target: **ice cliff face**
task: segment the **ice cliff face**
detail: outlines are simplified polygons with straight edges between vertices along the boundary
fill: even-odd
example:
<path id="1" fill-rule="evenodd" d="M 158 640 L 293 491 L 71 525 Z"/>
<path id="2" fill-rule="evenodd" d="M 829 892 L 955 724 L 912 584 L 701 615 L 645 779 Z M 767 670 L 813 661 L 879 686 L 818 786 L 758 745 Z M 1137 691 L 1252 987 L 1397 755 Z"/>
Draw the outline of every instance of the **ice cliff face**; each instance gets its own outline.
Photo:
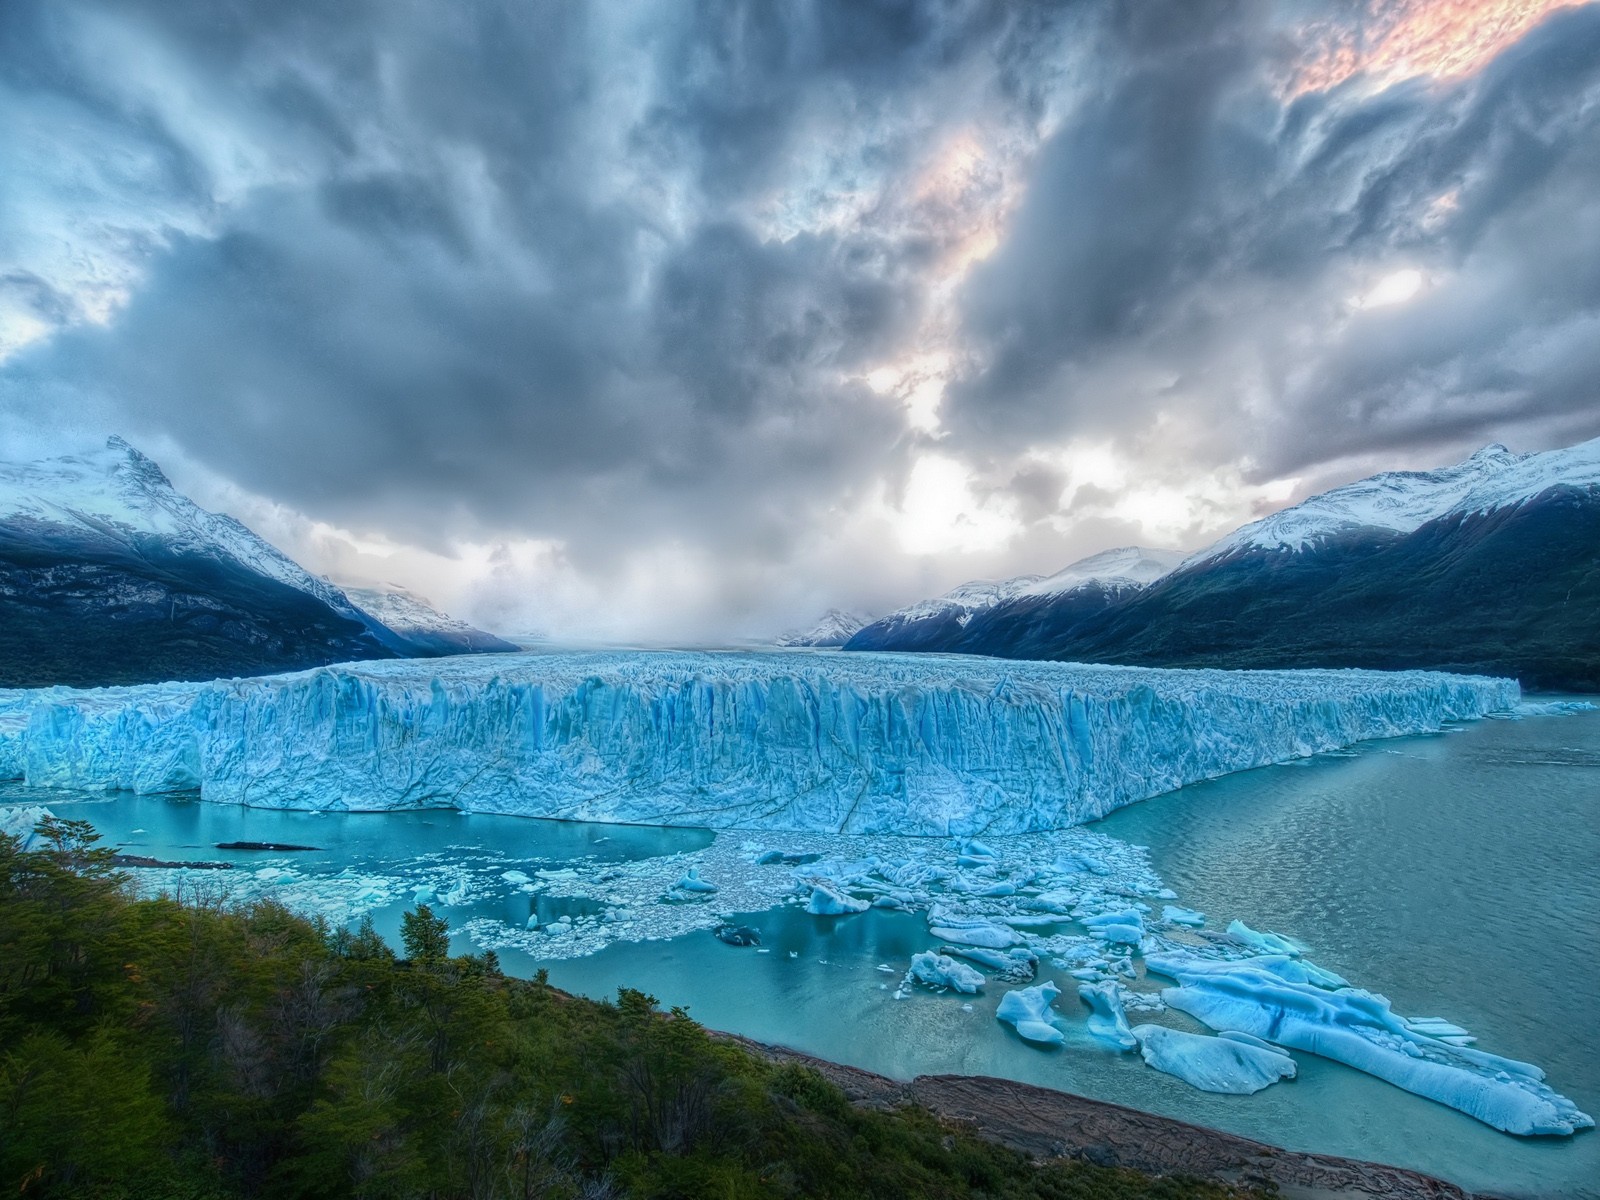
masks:
<path id="1" fill-rule="evenodd" d="M 1511 681 L 1421 673 L 1172 671 L 926 656 L 803 654 L 641 652 L 366 662 L 261 678 L 81 691 L 50 689 L 0 693 L 0 771 L 38 787 L 160 792 L 199 788 L 205 800 L 262 807 L 369 810 L 433 807 L 622 823 L 928 835 L 1040 831 L 1070 826 L 1193 781 L 1380 737 L 1420 732 L 1515 705 L 1519 690 Z"/>

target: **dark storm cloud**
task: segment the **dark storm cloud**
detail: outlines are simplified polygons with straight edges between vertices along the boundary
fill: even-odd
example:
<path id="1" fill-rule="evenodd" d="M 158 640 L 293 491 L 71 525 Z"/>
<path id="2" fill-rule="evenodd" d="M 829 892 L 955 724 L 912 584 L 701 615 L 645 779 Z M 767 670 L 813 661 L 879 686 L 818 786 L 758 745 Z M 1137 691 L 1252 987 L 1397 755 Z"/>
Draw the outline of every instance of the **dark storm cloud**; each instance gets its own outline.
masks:
<path id="1" fill-rule="evenodd" d="M 1142 535 L 1116 484 L 1084 485 L 1056 449 L 1110 442 L 1127 476 L 1307 478 L 1384 451 L 1424 455 L 1498 437 L 1530 449 L 1600 432 L 1600 6 L 1562 10 L 1462 77 L 1325 81 L 1294 95 L 1308 15 L 1348 23 L 1345 3 L 1003 3 L 986 0 L 819 0 L 796 4 L 194 0 L 13 0 L 0 6 L 0 117 L 13 135 L 0 181 L 0 427 L 53 426 L 65 413 L 133 436 L 165 438 L 226 479 L 313 517 L 435 546 L 504 536 L 559 539 L 567 562 L 598 573 L 641 548 L 668 544 L 724 565 L 745 607 L 830 529 L 892 509 L 928 452 L 971 471 L 969 494 L 1013 537 L 981 569 L 1055 569 L 1063 516 L 1123 542 Z M 1378 310 L 1351 303 L 1397 269 L 1427 277 L 1416 298 Z M 930 374 L 950 377 L 936 427 L 900 411 Z M 877 545 L 840 551 L 839 580 L 889 570 Z M 1221 523 L 1248 501 L 1209 493 L 1194 503 Z M 884 367 L 906 376 L 877 395 L 863 380 Z"/>
<path id="2" fill-rule="evenodd" d="M 920 237 L 867 224 L 774 238 L 757 234 L 750 213 L 805 140 L 846 134 L 860 152 L 818 185 L 847 187 L 894 170 L 918 124 L 893 117 L 897 105 L 937 106 L 941 77 L 1039 52 L 1038 19 L 991 4 L 664 5 L 654 16 L 590 5 L 241 5 L 21 6 L 8 61 L 32 97 L 118 119 L 129 150 L 171 163 L 126 202 L 192 207 L 199 230 L 151 229 L 163 246 L 113 323 L 73 327 L 8 366 L 10 405 L 99 402 L 132 432 L 167 430 L 192 454 L 254 490 L 324 514 L 374 521 L 386 515 L 437 533 L 465 518 L 488 527 L 631 540 L 703 518 L 695 537 L 773 540 L 761 512 L 800 513 L 896 450 L 899 416 L 845 376 L 881 358 L 918 317 Z M 164 110 L 96 77 L 84 43 L 123 40 L 174 56 L 194 97 Z M 243 201 L 216 212 L 229 152 L 183 140 L 205 125 L 264 149 Z M 226 98 L 223 112 L 195 111 L 208 93 Z"/>
<path id="3" fill-rule="evenodd" d="M 1440 84 L 1418 79 L 1372 93 L 1361 81 L 1280 103 L 1264 66 L 1276 51 L 1255 11 L 1184 5 L 1188 20 L 1167 25 L 1157 5 L 1137 9 L 1160 34 L 1112 20 L 1099 30 L 1109 85 L 1077 108 L 1041 152 L 1026 201 L 1001 252 L 976 272 L 965 294 L 965 325 L 982 364 L 952 392 L 951 421 L 988 445 L 1019 445 L 1075 432 L 1133 439 L 1163 412 L 1178 408 L 1209 426 L 1217 458 L 1247 448 L 1266 477 L 1382 447 L 1430 447 L 1500 436 L 1544 446 L 1600 433 L 1593 381 L 1600 357 L 1594 331 L 1600 282 L 1600 6 L 1557 12 L 1473 77 Z M 1385 269 L 1420 268 L 1434 285 L 1404 307 L 1351 312 L 1347 303 Z"/>

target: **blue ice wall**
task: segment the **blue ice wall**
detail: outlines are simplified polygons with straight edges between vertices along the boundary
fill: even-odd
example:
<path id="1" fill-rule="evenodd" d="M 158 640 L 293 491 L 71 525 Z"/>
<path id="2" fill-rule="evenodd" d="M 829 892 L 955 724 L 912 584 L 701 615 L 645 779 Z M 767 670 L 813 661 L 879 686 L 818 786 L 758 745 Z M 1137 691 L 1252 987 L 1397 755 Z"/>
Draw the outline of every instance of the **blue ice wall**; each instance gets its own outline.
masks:
<path id="1" fill-rule="evenodd" d="M 1341 747 L 1361 740 L 1424 732 L 1515 705 L 1520 695 L 1513 681 L 1422 672 L 1306 671 L 1256 672 L 1159 670 L 950 656 L 813 653 L 606 652 L 370 662 L 250 679 L 78 691 L 59 689 L 0 692 L 0 774 L 39 787 L 164 792 L 198 788 L 205 801 L 280 808 L 374 810 L 433 807 L 624 823 L 927 835 L 1030 832 L 1066 827 L 1197 780 Z"/>

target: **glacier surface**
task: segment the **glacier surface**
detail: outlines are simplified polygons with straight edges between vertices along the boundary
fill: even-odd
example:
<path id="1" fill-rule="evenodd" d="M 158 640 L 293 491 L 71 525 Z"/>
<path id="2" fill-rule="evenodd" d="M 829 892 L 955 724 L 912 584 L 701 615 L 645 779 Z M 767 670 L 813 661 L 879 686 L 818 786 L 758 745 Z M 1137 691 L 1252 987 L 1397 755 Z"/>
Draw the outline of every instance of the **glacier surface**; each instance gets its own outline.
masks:
<path id="1" fill-rule="evenodd" d="M 1514 707 L 1521 696 L 1514 681 L 1423 672 L 1165 670 L 927 655 L 634 651 L 365 662 L 257 678 L 85 690 L 0 691 L 0 775 L 35 787 L 156 793 L 198 789 L 204 801 L 283 809 L 384 810 L 433 807 L 587 821 L 862 834 L 1013 834 L 1065 828 L 1197 780 L 1328 751 L 1365 739 L 1419 733 Z"/>

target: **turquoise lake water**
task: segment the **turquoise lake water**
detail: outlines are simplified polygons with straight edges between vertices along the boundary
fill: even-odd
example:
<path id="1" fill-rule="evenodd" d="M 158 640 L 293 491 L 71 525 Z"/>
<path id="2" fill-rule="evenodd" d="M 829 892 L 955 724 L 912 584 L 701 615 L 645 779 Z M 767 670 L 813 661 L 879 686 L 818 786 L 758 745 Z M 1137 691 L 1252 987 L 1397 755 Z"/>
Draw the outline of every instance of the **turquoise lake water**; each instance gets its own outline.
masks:
<path id="1" fill-rule="evenodd" d="M 1477 1034 L 1480 1048 L 1542 1065 L 1554 1087 L 1592 1114 L 1600 1112 L 1600 955 L 1600 713 L 1476 723 L 1454 733 L 1367 744 L 1355 750 L 1206 782 L 1121 810 L 1093 828 L 1147 848 L 1162 880 L 1218 929 L 1235 917 L 1305 942 L 1315 962 L 1391 999 L 1404 1014 L 1444 1016 Z M 1299 1078 L 1250 1097 L 1207 1095 L 1076 1035 L 1060 1050 L 1042 1051 L 1020 1041 L 993 1018 L 1000 986 L 977 998 L 915 992 L 902 1001 L 891 997 L 910 955 L 931 944 L 921 916 L 876 912 L 834 920 L 786 907 L 744 918 L 762 931 L 764 952 L 722 945 L 704 931 L 660 941 L 614 944 L 588 957 L 547 963 L 554 984 L 604 997 L 622 985 L 642 988 L 707 1024 L 897 1076 L 953 1071 L 1007 1076 L 1152 1110 L 1290 1147 L 1369 1158 L 1427 1170 L 1473 1189 L 1513 1196 L 1600 1197 L 1600 1134 L 1557 1140 L 1520 1140 L 1337 1064 L 1298 1053 Z M 124 796 L 75 804 L 61 794 L 8 791 L 0 802 L 26 799 L 93 820 L 109 840 L 157 857 L 260 859 L 213 850 L 217 840 L 304 841 L 326 849 L 293 858 L 301 871 L 371 869 L 420 856 L 445 864 L 498 854 L 508 845 L 555 867 L 565 860 L 625 861 L 702 848 L 712 839 L 706 832 L 553 823 L 437 812 L 323 815 L 230 809 L 183 800 Z M 505 891 L 446 911 L 455 925 L 475 915 L 520 922 L 582 912 L 583 904 Z M 525 954 L 501 952 L 507 968 L 524 974 L 542 964 Z M 391 934 L 406 903 L 395 901 L 374 914 Z M 1076 1030 L 1083 1011 L 1066 986 L 1059 1006 Z M 1178 1013 L 1160 1019 L 1191 1028 Z"/>

